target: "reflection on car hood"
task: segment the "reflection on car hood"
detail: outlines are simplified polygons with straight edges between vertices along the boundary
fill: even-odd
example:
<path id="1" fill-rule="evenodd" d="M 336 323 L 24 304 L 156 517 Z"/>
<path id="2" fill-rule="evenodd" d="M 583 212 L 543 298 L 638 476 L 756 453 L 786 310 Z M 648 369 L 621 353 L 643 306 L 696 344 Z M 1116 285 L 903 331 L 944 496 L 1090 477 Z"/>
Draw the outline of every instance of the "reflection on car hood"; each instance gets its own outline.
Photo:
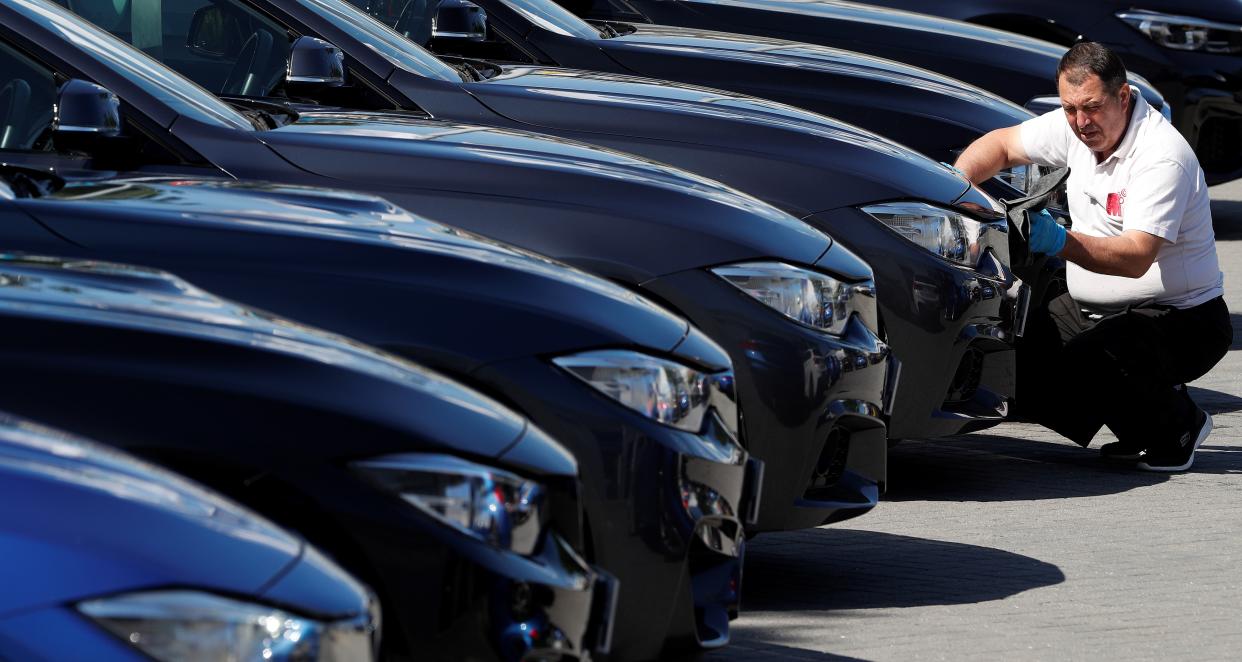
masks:
<path id="1" fill-rule="evenodd" d="M 948 34 L 983 43 L 997 43 L 1042 55 L 1049 55 L 1059 59 L 1066 48 L 1051 43 L 1017 34 L 930 15 L 839 0 L 690 0 L 695 4 L 711 4 L 834 18 L 867 23 L 897 25 L 910 29 L 929 33 Z"/>
<path id="2" fill-rule="evenodd" d="M 718 58 L 731 58 L 753 62 L 761 62 L 780 67 L 792 67 L 913 87 L 973 103 L 1021 109 L 1009 102 L 981 89 L 931 71 L 893 61 L 849 51 L 824 46 L 763 37 L 679 27 L 644 24 L 634 24 L 635 32 L 610 39 L 609 42 L 658 49 L 674 53 L 708 53 Z"/>
<path id="3" fill-rule="evenodd" d="M 0 537 L 6 560 L 0 572 L 0 614 L 41 606 L 57 605 L 99 595 L 154 586 L 185 586 L 251 595 L 298 560 L 304 549 L 302 541 L 240 506 L 167 471 L 121 452 L 5 415 L 0 415 Z M 159 531 L 159 536 L 134 535 L 135 531 Z"/>
<path id="4" fill-rule="evenodd" d="M 463 161 L 479 167 L 489 163 L 515 164 L 555 172 L 567 172 L 636 181 L 665 188 L 689 188 L 701 194 L 726 199 L 733 197 L 734 192 L 712 181 L 615 152 L 575 142 L 552 139 L 532 133 L 427 119 L 411 114 L 333 110 L 329 111 L 301 111 L 296 122 L 261 135 L 279 151 L 282 144 L 328 141 L 340 144 L 343 149 L 397 154 L 428 159 L 426 163 L 410 162 L 418 176 L 433 176 L 434 163 L 446 167 Z M 468 178 L 451 184 L 464 191 L 481 188 Z M 500 183 L 488 181 L 485 188 L 492 193 Z M 392 173 L 400 181 L 406 181 L 407 173 Z M 319 164 L 308 164 L 317 173 L 325 168 Z M 436 183 L 452 183 L 436 177 Z"/>
<path id="5" fill-rule="evenodd" d="M 490 439 L 474 440 L 499 450 L 524 433 L 525 420 L 494 401 L 420 367 L 345 338 L 317 330 L 218 298 L 166 272 L 120 264 L 41 257 L 0 256 L 0 311 L 7 315 L 141 330 L 146 332 L 201 339 L 211 342 L 235 344 L 262 351 L 284 354 L 360 373 L 391 383 L 406 392 L 411 411 L 428 401 L 439 407 L 444 422 L 458 417 L 469 417 L 475 422 L 487 420 Z"/>
<path id="6" fill-rule="evenodd" d="M 571 283 L 605 298 L 650 309 L 655 314 L 668 316 L 662 309 L 628 289 L 537 254 L 420 217 L 377 196 L 330 189 L 217 179 L 187 179 L 160 177 L 135 177 L 70 182 L 47 199 L 82 202 L 95 212 L 103 206 L 112 206 L 131 216 L 151 213 L 176 216 L 184 224 L 225 227 L 240 224 L 256 231 L 269 230 L 284 234 L 321 236 L 356 242 L 373 242 L 454 257 L 483 264 L 500 265 L 546 279 Z"/>
<path id="7" fill-rule="evenodd" d="M 653 139 L 714 146 L 742 153 L 761 154 L 784 167 L 813 168 L 834 177 L 834 186 L 804 193 L 825 202 L 815 209 L 870 202 L 850 181 L 857 177 L 884 184 L 889 196 L 907 195 L 951 202 L 965 190 L 966 184 L 917 152 L 856 126 L 781 103 L 708 88 L 625 75 L 532 66 L 506 66 L 498 76 L 468 88 L 498 113 L 538 128 L 552 128 L 622 136 L 639 140 Z M 576 113 L 556 112 L 563 100 L 573 100 L 582 108 Z"/>
<path id="8" fill-rule="evenodd" d="M 1023 74 L 1046 82 L 1046 89 L 1023 88 L 1024 97 L 1009 99 L 1024 104 L 1030 96 L 1044 93 L 1055 94 L 1055 73 L 1059 60 L 1066 50 L 1065 46 L 1020 34 L 932 15 L 841 0 L 679 0 L 691 5 L 708 5 L 743 8 L 748 10 L 784 13 L 790 15 L 789 30 L 815 33 L 815 27 L 803 23 L 808 18 L 820 18 L 845 24 L 832 31 L 842 37 L 842 29 L 852 23 L 891 27 L 893 41 L 880 45 L 882 49 L 897 49 L 902 52 L 883 52 L 884 57 L 906 59 L 903 54 L 935 59 L 959 57 L 962 63 L 978 66 L 981 58 L 986 67 Z M 1131 74 L 1130 80 L 1153 106 L 1160 107 L 1164 102 L 1163 96 L 1147 81 Z M 1131 6 L 1128 0 L 1118 0 L 1118 9 Z M 968 73 L 961 73 L 962 78 L 970 77 Z M 871 38 L 877 33 L 865 33 Z M 945 49 L 956 51 L 956 56 Z"/>
<path id="9" fill-rule="evenodd" d="M 689 172 L 608 149 L 522 131 L 481 127 L 422 118 L 410 114 L 301 110 L 294 124 L 260 134 L 273 149 L 300 168 L 384 195 L 416 211 L 566 260 L 579 257 L 596 265 L 591 271 L 603 271 L 601 264 L 615 265 L 625 276 L 610 276 L 639 281 L 671 272 L 714 265 L 727 260 L 769 256 L 813 262 L 828 247 L 829 239 L 802 222 L 744 193 Z M 696 242 L 685 251 L 634 251 L 635 233 L 662 232 L 664 236 L 695 236 Z M 612 232 L 625 243 L 584 231 L 583 218 L 616 218 Z M 474 202 L 492 204 L 493 214 L 513 215 L 513 223 L 468 212 Z M 543 222 L 577 224 L 559 231 L 560 238 L 526 230 Z M 851 127 L 847 132 L 858 142 L 877 140 Z M 533 207 L 558 210 L 555 214 L 536 219 Z M 573 243 L 575 252 L 567 254 L 556 249 Z"/>
<path id="10" fill-rule="evenodd" d="M 288 316 L 379 344 L 428 345 L 474 364 L 518 356 L 547 355 L 606 345 L 644 346 L 667 352 L 684 338 L 689 324 L 633 291 L 551 259 L 417 216 L 379 197 L 327 189 L 225 180 L 95 176 L 70 180 L 51 196 L 20 201 L 29 213 L 70 240 L 122 261 L 149 262 L 141 253 L 125 253 L 133 234 L 161 237 L 156 243 L 178 248 L 154 262 L 218 292 Z M 329 292 L 341 284 L 371 294 L 345 311 L 319 305 L 315 292 L 323 284 Z M 301 301 L 281 291 L 268 292 L 252 280 L 296 275 L 308 297 Z M 501 319 L 544 329 L 542 333 L 494 333 Z M 442 299 L 453 304 L 451 318 L 432 323 Z M 396 315 L 386 307 L 394 304 L 411 309 Z"/>

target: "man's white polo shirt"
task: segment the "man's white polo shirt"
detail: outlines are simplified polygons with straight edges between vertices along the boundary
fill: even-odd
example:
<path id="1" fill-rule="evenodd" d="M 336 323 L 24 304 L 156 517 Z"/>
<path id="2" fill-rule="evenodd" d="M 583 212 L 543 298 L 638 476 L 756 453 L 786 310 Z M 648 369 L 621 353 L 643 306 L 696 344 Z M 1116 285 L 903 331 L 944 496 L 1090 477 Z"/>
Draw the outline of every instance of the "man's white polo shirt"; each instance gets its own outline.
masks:
<path id="1" fill-rule="evenodd" d="M 1151 268 L 1138 279 L 1097 274 L 1070 262 L 1067 268 L 1069 292 L 1079 304 L 1114 311 L 1129 305 L 1153 302 L 1187 309 L 1223 294 L 1223 280 L 1216 254 L 1207 185 L 1195 154 L 1177 130 L 1145 101 L 1136 88 L 1130 88 L 1134 104 L 1129 126 L 1116 152 L 1098 164 L 1094 153 L 1076 137 L 1063 110 L 1055 110 L 1022 123 L 1020 131 L 1026 154 L 1035 163 L 1072 169 L 1066 185 L 1074 231 L 1097 237 L 1119 236 L 1125 230 L 1140 230 L 1165 239 Z"/>

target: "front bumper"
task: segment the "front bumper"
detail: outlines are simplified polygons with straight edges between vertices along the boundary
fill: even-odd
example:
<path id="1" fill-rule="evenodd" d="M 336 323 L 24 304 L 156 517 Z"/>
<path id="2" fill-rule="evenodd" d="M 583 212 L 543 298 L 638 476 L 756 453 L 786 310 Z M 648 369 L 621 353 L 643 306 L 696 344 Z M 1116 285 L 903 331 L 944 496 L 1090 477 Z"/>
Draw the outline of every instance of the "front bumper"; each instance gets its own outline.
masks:
<path id="1" fill-rule="evenodd" d="M 713 415 L 699 435 L 664 426 L 625 408 L 545 360 L 526 358 L 490 364 L 476 372 L 476 376 L 574 453 L 579 465 L 586 516 L 585 537 L 589 561 L 611 572 L 620 582 L 617 616 L 613 624 L 610 660 L 653 659 L 666 650 L 695 650 L 723 645 L 729 638 L 728 622 L 738 613 L 744 533 L 743 520 L 752 510 L 760 473 L 742 449 L 728 462 L 704 449 L 721 447 L 727 432 Z M 699 510 L 687 505 L 692 495 L 701 504 L 710 500 L 697 498 L 710 493 L 713 506 Z"/>
<path id="2" fill-rule="evenodd" d="M 743 441 L 747 449 L 766 464 L 759 516 L 751 531 L 766 531 L 805 528 L 860 515 L 876 505 L 886 477 L 887 451 L 882 413 L 889 352 L 886 346 L 862 324 L 854 319 L 844 337 L 837 338 L 788 320 L 706 270 L 688 270 L 643 283 L 643 290 L 681 313 L 728 351 L 734 365 Z"/>
<path id="3" fill-rule="evenodd" d="M 536 551 L 528 557 L 496 547 L 431 519 L 397 496 L 379 490 L 348 469 L 301 466 L 282 476 L 267 475 L 246 487 L 245 502 L 304 535 L 375 591 L 380 599 L 384 617 L 380 659 L 491 660 L 506 662 L 543 657 L 567 660 L 588 660 L 606 644 L 615 615 L 616 582 L 607 574 L 590 567 L 574 549 L 581 515 L 576 486 L 566 479 L 534 476 L 549 488 L 551 520 Z M 308 508 L 307 494 L 321 499 Z"/>
<path id="4" fill-rule="evenodd" d="M 1009 399 L 1015 394 L 1015 363 L 1014 344 L 1025 298 L 1001 259 L 995 276 L 952 264 L 907 241 L 864 212 L 849 207 L 807 216 L 806 221 L 837 238 L 840 242 L 867 259 L 875 268 L 876 286 L 883 326 L 894 355 L 901 361 L 901 376 L 888 426 L 889 438 L 938 437 L 979 429 L 997 423 L 1007 415 Z"/>

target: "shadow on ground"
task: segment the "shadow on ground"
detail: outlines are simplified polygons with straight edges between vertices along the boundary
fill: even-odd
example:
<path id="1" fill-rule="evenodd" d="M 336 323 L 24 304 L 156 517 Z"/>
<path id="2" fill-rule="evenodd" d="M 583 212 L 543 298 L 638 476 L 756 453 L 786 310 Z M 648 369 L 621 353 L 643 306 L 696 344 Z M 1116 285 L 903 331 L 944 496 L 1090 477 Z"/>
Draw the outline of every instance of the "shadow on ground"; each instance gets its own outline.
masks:
<path id="1" fill-rule="evenodd" d="M 1167 481 L 1172 474 L 1139 471 L 1131 464 L 1100 459 L 1098 447 L 1109 439 L 1104 437 L 1085 450 L 1069 442 L 1051 442 L 1022 438 L 1023 430 L 1041 430 L 1030 423 L 1000 426 L 995 433 L 984 432 L 929 441 L 907 440 L 889 450 L 888 489 L 881 499 L 888 502 L 922 501 L 999 502 L 1092 497 L 1115 494 L 1156 485 Z M 1189 473 L 1212 474 L 1242 474 L 1242 447 L 1212 442 L 1226 437 L 1222 428 L 1202 446 Z M 1191 393 L 1197 403 L 1213 415 L 1242 409 L 1242 398 L 1214 390 L 1191 387 Z"/>
<path id="2" fill-rule="evenodd" d="M 1202 408 L 1212 414 L 1227 413 L 1242 410 L 1242 399 L 1235 395 L 1219 391 L 1191 386 L 1187 388 L 1193 400 Z M 1235 345 L 1242 347 L 1236 340 Z"/>
<path id="3" fill-rule="evenodd" d="M 888 490 L 882 497 L 884 501 L 968 501 L 987 502 L 1077 498 L 1115 494 L 1158 484 L 1169 479 L 1167 475 L 1135 471 L 1131 466 L 1102 461 L 1095 446 L 1085 450 L 1069 442 L 1061 443 L 1023 439 L 1009 434 L 1021 434 L 1023 427 L 1006 426 L 998 429 L 1006 434 L 985 432 L 930 441 L 908 440 L 889 450 Z"/>
<path id="4" fill-rule="evenodd" d="M 750 660 L 759 659 L 775 661 L 788 660 L 799 662 L 866 662 L 863 658 L 859 658 L 757 641 L 749 638 L 739 639 L 739 635 L 746 638 L 748 634 L 744 619 L 733 623 L 733 642 L 722 651 L 701 657 L 702 662 L 712 662 L 716 660 Z M 753 636 L 763 636 L 765 633 L 756 628 Z M 665 658 L 669 660 L 678 658 Z"/>
<path id="5" fill-rule="evenodd" d="M 748 544 L 744 578 L 743 611 L 805 611 L 874 609 L 963 604 L 999 600 L 1027 590 L 1064 582 L 1066 576 L 1054 565 L 1022 555 L 986 547 L 861 530 L 822 528 L 762 535 Z"/>

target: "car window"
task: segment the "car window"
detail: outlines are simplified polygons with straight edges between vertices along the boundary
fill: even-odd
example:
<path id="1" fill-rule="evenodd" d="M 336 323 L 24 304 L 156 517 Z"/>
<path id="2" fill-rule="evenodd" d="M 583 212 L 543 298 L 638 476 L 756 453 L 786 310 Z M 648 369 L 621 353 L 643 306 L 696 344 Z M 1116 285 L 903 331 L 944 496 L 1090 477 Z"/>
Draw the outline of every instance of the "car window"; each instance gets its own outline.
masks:
<path id="1" fill-rule="evenodd" d="M 259 97 L 269 95 L 283 80 L 291 47 L 290 36 L 279 24 L 235 0 L 56 0 L 63 5 L 215 94 Z"/>
<path id="2" fill-rule="evenodd" d="M 559 34 L 593 40 L 601 37 L 600 31 L 552 0 L 500 0 L 506 5 L 540 28 Z"/>
<path id="3" fill-rule="evenodd" d="M 56 95 L 56 85 L 52 72 L 4 44 L 0 42 L 0 150 L 32 150 L 46 142 L 51 126 Z"/>
<path id="4" fill-rule="evenodd" d="M 4 0 L 12 7 L 98 61 L 106 64 L 152 97 L 161 101 L 180 114 L 208 123 L 239 129 L 253 130 L 254 126 L 242 115 L 214 96 L 155 61 L 134 50 L 80 17 L 64 10 L 67 0 L 57 0 L 60 5 L 24 0 Z M 111 5 L 115 0 L 103 0 Z"/>
<path id="5" fill-rule="evenodd" d="M 421 47 L 430 37 L 430 16 L 427 8 L 436 4 L 434 0 L 298 0 L 301 4 L 327 20 L 398 67 L 427 77 L 454 82 L 462 82 L 462 77 L 452 68 Z M 389 25 L 398 26 L 398 32 L 391 29 Z"/>

